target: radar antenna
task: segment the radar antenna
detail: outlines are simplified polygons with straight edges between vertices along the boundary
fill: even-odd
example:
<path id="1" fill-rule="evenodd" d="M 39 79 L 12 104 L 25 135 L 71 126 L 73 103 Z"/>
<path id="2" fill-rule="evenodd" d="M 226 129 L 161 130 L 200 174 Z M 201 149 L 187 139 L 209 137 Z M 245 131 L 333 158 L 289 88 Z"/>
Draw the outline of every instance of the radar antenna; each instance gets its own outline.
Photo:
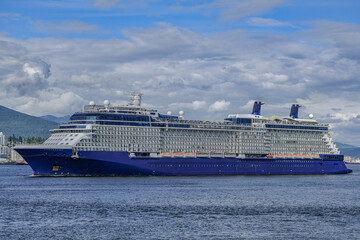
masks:
<path id="1" fill-rule="evenodd" d="M 130 99 L 130 105 L 137 106 L 141 106 L 141 97 L 143 94 L 139 92 L 131 92 Z"/>

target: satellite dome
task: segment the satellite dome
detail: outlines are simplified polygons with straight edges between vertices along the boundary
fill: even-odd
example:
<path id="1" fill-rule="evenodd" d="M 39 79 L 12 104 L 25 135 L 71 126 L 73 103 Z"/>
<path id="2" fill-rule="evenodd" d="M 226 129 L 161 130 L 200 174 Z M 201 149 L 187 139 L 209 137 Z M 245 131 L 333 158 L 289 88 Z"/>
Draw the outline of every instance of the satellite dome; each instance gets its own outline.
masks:
<path id="1" fill-rule="evenodd" d="M 180 120 L 184 120 L 184 111 L 180 110 L 182 111 L 179 111 L 179 118 Z"/>
<path id="2" fill-rule="evenodd" d="M 315 116 L 313 114 L 309 114 L 309 118 L 311 119 Z"/>
<path id="3" fill-rule="evenodd" d="M 111 104 L 110 103 L 109 100 L 105 100 L 104 102 L 104 106 L 107 107 Z"/>
<path id="4" fill-rule="evenodd" d="M 95 102 L 94 101 L 90 101 L 89 104 L 91 106 L 95 106 Z"/>

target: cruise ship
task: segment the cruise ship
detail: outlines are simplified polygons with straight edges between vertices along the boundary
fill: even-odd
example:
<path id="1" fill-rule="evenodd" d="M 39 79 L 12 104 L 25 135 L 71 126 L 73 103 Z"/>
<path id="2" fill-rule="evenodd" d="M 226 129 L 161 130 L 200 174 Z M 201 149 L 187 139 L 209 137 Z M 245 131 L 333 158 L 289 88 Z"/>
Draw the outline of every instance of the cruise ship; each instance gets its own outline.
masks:
<path id="1" fill-rule="evenodd" d="M 127 175 L 153 175 L 158 176 L 181 175 L 239 175 L 243 174 L 260 175 L 283 174 L 342 174 L 351 172 L 345 165 L 341 154 L 332 139 L 329 124 L 319 123 L 310 114 L 309 119 L 298 119 L 299 104 L 292 104 L 289 117 L 272 116 L 267 118 L 261 115 L 262 102 L 255 100 L 252 114 L 230 114 L 223 120 L 185 120 L 183 110 L 176 115 L 170 113 L 162 114 L 155 110 L 141 107 L 142 93 L 132 92 L 128 106 L 111 106 L 107 99 L 102 105 L 97 105 L 92 101 L 79 112 L 72 115 L 68 123 L 61 124 L 58 129 L 51 130 L 51 136 L 41 145 L 19 145 L 14 148 L 26 161 L 34 171 L 34 175 L 47 176 L 104 176 Z"/>

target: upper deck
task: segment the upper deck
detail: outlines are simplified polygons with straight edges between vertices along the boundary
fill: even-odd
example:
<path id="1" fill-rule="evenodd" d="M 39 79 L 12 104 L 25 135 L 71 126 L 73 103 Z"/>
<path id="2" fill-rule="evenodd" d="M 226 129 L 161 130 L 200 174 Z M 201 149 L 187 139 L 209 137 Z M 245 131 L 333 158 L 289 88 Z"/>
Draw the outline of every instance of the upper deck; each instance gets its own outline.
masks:
<path id="1" fill-rule="evenodd" d="M 256 128 L 259 130 L 264 129 L 270 129 L 316 131 L 329 131 L 329 125 L 318 122 L 312 119 L 298 119 L 296 111 L 292 107 L 292 114 L 297 117 L 280 117 L 276 116 L 266 117 L 260 115 L 260 110 L 261 102 L 255 102 L 254 106 L 254 110 L 252 114 L 230 114 L 223 120 L 185 120 L 183 111 L 180 111 L 178 116 L 169 113 L 165 114 L 161 114 L 156 110 L 144 108 L 140 106 L 141 102 L 141 96 L 136 93 L 131 97 L 132 101 L 126 106 L 110 106 L 110 102 L 106 100 L 103 105 L 96 105 L 93 101 L 83 107 L 82 111 L 74 114 L 70 118 L 69 123 L 60 125 L 60 129 L 65 129 L 84 128 L 87 124 L 102 125 L 114 125 L 137 126 L 148 127 L 198 129 L 198 128 L 205 129 L 248 130 Z"/>
<path id="2" fill-rule="evenodd" d="M 266 117 L 260 115 L 260 108 L 256 109 L 256 114 L 231 114 L 223 120 L 185 120 L 183 110 L 177 116 L 170 113 L 162 114 L 155 110 L 141 107 L 139 99 L 137 103 L 119 107 L 112 107 L 109 102 L 105 100 L 104 105 L 96 105 L 92 102 L 83 107 L 82 111 L 73 114 L 67 124 L 63 124 L 57 129 L 52 130 L 52 135 L 45 143 L 49 145 L 71 145 L 80 149 L 86 150 L 106 149 L 110 151 L 125 151 L 141 153 L 178 152 L 192 153 L 205 151 L 209 152 L 259 155 L 276 154 L 310 154 L 338 152 L 329 134 L 329 126 L 318 122 L 312 119 L 300 119 L 292 117 L 280 117 L 276 116 Z"/>

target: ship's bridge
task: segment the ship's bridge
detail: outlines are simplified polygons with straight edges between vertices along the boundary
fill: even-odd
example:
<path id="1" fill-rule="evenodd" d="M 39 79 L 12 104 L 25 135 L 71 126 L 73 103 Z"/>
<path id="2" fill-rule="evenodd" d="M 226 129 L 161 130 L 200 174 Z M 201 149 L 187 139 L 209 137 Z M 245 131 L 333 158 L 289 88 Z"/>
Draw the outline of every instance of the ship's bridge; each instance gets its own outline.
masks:
<path id="1" fill-rule="evenodd" d="M 109 120 L 128 121 L 141 121 L 148 122 L 149 120 L 149 116 L 143 115 L 122 114 L 102 113 L 77 113 L 72 116 L 71 117 L 69 122 L 72 123 L 78 123 L 83 121 L 100 120 Z"/>
<path id="2" fill-rule="evenodd" d="M 251 125 L 254 119 L 261 119 L 265 120 L 268 119 L 260 115 L 246 114 L 229 114 L 227 118 L 224 119 L 230 121 L 234 124 L 244 124 Z"/>

